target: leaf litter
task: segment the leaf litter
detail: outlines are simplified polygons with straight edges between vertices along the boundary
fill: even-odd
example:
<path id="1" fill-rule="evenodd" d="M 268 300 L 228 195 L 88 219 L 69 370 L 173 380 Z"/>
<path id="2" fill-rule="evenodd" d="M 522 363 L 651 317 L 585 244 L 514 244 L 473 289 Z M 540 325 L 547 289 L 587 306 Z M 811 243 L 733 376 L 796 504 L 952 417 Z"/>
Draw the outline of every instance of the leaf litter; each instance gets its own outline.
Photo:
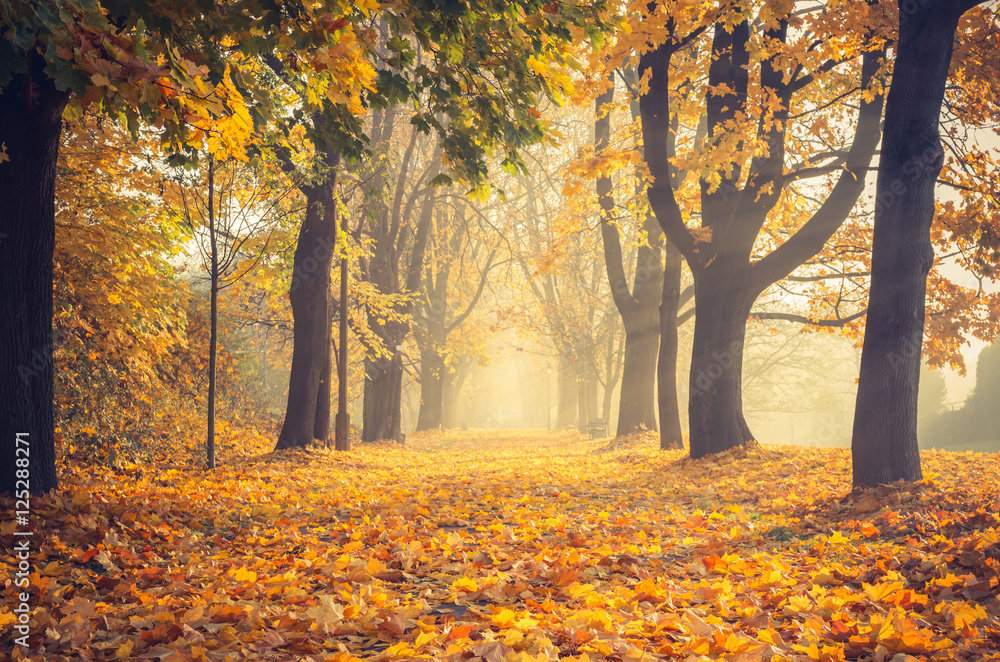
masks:
<path id="1" fill-rule="evenodd" d="M 100 473 L 85 464 L 63 463 L 60 491 L 33 501 L 30 647 L 13 647 L 12 660 L 385 660 L 430 659 L 499 662 L 614 660 L 895 662 L 1000 659 L 1000 522 L 997 479 L 998 455 L 924 452 L 925 481 L 851 492 L 849 450 L 761 445 L 699 460 L 657 449 L 655 433 L 603 443 L 568 434 L 493 432 L 415 434 L 406 445 L 358 446 L 347 454 L 319 448 L 267 454 L 263 436 L 212 474 L 180 461 Z M 7 642 L 13 638 L 16 558 L 4 558 L 0 633 Z M 0 538 L 12 550 L 15 523 L 0 524 Z"/>

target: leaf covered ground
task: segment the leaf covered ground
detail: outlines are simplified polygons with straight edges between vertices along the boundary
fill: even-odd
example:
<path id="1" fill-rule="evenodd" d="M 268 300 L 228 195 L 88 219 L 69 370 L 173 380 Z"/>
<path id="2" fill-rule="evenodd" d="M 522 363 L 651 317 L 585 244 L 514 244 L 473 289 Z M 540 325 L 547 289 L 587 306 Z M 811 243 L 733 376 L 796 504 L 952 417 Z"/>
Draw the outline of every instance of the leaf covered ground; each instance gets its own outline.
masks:
<path id="1" fill-rule="evenodd" d="M 849 451 L 771 445 L 692 462 L 679 452 L 659 452 L 651 435 L 612 443 L 563 434 L 443 433 L 412 439 L 406 446 L 374 445 L 339 454 L 323 449 L 267 454 L 266 441 L 212 473 L 166 458 L 158 468 L 131 465 L 108 473 L 70 462 L 63 466 L 59 494 L 34 501 L 31 648 L 5 648 L 13 659 L 49 660 L 398 660 L 418 658 L 496 662 L 522 660 L 967 660 L 1000 659 L 1000 528 L 997 455 L 926 452 L 924 483 L 851 492 Z M 4 597 L 0 620 L 0 639 L 11 642 L 14 559 L 8 555 L 0 566 Z M 12 550 L 14 522 L 3 523 L 0 538 Z"/>

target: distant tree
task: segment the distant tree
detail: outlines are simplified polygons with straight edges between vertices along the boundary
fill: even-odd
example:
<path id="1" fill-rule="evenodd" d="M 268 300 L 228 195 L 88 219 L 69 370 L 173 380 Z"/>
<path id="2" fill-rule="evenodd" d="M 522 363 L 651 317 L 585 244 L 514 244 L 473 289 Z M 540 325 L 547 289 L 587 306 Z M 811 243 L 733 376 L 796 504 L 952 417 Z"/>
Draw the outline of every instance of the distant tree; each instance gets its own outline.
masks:
<path id="1" fill-rule="evenodd" d="M 624 354 L 617 437 L 644 430 L 657 430 L 657 410 L 659 410 L 661 447 L 665 449 L 682 449 L 682 435 L 677 393 L 677 326 L 690 316 L 679 319 L 678 311 L 693 295 L 693 287 L 680 292 L 682 256 L 664 236 L 656 218 L 647 207 L 633 199 L 615 200 L 613 179 L 606 163 L 596 181 L 596 190 L 601 210 L 601 231 L 605 265 L 612 296 L 625 330 Z M 615 88 L 614 75 L 608 75 L 607 90 L 595 98 L 594 157 L 599 160 L 609 160 L 619 151 L 611 149 L 612 115 Z M 644 237 L 635 251 L 633 283 L 630 287 L 623 262 L 622 233 L 618 226 L 629 215 L 619 210 L 640 209 L 638 228 Z M 618 71 L 631 93 L 629 129 L 634 129 L 640 115 L 638 98 L 639 80 L 633 66 Z M 643 171 L 639 170 L 630 183 L 635 197 L 642 196 L 646 184 Z M 670 172 L 674 186 L 686 176 L 675 168 Z M 633 148 L 642 155 L 641 144 Z M 655 388 L 659 389 L 658 397 L 654 398 Z M 634 141 L 636 133 L 629 131 Z M 676 131 L 670 137 L 676 141 Z"/>
<path id="2" fill-rule="evenodd" d="M 983 441 L 1000 439 L 1000 342 L 996 342 L 982 350 L 977 361 L 976 384 L 964 407 L 968 410 L 968 416 L 971 439 L 968 441 Z"/>
<path id="3" fill-rule="evenodd" d="M 422 278 L 422 287 L 416 303 L 413 323 L 420 356 L 420 404 L 416 430 L 425 430 L 451 426 L 454 422 L 444 415 L 454 411 L 453 401 L 457 393 L 458 368 L 463 355 L 471 349 L 466 338 L 455 338 L 464 335 L 463 329 L 483 295 L 492 269 L 497 265 L 497 249 L 481 239 L 493 239 L 486 231 L 474 232 L 476 228 L 469 220 L 470 211 L 475 211 L 467 199 L 459 198 L 440 211 L 428 247 L 429 256 Z"/>
<path id="4" fill-rule="evenodd" d="M 945 403 L 947 396 L 947 387 L 941 370 L 932 369 L 924 364 L 921 368 L 920 386 L 918 398 L 918 416 L 922 419 L 938 415 L 945 409 Z"/>

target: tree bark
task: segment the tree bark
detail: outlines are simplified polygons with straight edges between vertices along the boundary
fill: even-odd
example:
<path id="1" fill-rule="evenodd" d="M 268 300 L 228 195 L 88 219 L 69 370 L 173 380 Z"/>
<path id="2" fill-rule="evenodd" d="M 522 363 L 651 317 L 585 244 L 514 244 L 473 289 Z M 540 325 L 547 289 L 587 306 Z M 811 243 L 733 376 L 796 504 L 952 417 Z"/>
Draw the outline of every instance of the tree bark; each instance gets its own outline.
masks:
<path id="1" fill-rule="evenodd" d="M 363 424 L 362 441 L 369 442 L 384 440 L 401 440 L 401 402 L 403 369 L 401 355 L 392 347 L 392 358 L 376 360 L 366 359 L 366 374 L 363 409 Z"/>
<path id="2" fill-rule="evenodd" d="M 448 332 L 448 283 L 452 266 L 447 260 L 440 266 L 436 277 L 430 268 L 424 279 L 426 293 L 425 300 L 418 310 L 424 321 L 424 336 L 420 346 L 421 364 L 420 387 L 420 406 L 416 428 L 418 431 L 441 428 L 443 414 L 445 377 L 448 372 L 444 353 L 446 348 Z M 448 242 L 450 249 L 449 256 L 455 256 L 461 244 L 463 233 L 460 229 L 453 233 Z"/>
<path id="3" fill-rule="evenodd" d="M 5 146 L 8 161 L 0 163 L 0 263 L 4 273 L 0 296 L 0 454 L 0 492 L 15 494 L 27 489 L 34 494 L 42 494 L 56 487 L 52 353 L 53 257 L 55 230 L 55 179 L 62 116 L 69 94 L 59 91 L 43 71 L 44 63 L 39 56 L 30 56 L 29 72 L 16 75 L 0 93 L 0 145 Z"/>
<path id="4" fill-rule="evenodd" d="M 286 414 L 275 450 L 307 445 L 317 439 L 326 444 L 329 435 L 331 328 L 331 273 L 336 237 L 336 216 L 334 202 L 335 170 L 340 160 L 340 153 L 328 147 L 325 157 L 329 180 L 312 186 L 303 186 L 307 201 L 306 214 L 301 227 L 294 256 L 292 281 L 289 294 L 293 319 L 293 349 Z"/>
<path id="5" fill-rule="evenodd" d="M 882 147 L 877 182 L 869 301 L 852 442 L 853 484 L 873 486 L 901 480 L 915 481 L 922 478 L 916 427 L 918 390 L 925 307 L 926 276 L 934 261 L 930 233 L 934 210 L 934 186 L 944 160 L 938 126 L 955 34 L 961 14 L 980 3 L 933 0 L 901 6 L 900 25 L 892 82 L 887 100 Z"/>
<path id="6" fill-rule="evenodd" d="M 625 348 L 616 436 L 622 436 L 643 430 L 657 430 L 654 387 L 657 371 L 657 358 L 661 322 L 658 312 L 663 281 L 661 252 L 662 232 L 652 214 L 647 218 L 643 228 L 647 233 L 648 245 L 639 246 L 636 255 L 636 266 L 633 285 L 630 290 L 624 269 L 620 234 L 615 224 L 613 189 L 611 177 L 602 176 L 596 180 L 596 189 L 601 207 L 601 228 L 605 267 L 613 300 L 625 327 Z M 607 82 L 612 86 L 595 101 L 595 153 L 599 154 L 608 145 L 610 137 L 610 108 L 614 94 L 613 80 Z"/>
<path id="7" fill-rule="evenodd" d="M 682 261 L 682 255 L 668 242 L 666 248 L 666 259 L 663 274 L 662 300 L 660 306 L 660 326 L 658 358 L 656 365 L 658 390 L 657 395 L 660 423 L 660 446 L 661 450 L 683 449 L 683 442 L 677 385 L 677 363 L 679 342 L 678 335 L 678 316 L 680 305 L 680 285 Z M 651 366 L 656 356 L 652 354 L 649 358 Z"/>
<path id="8" fill-rule="evenodd" d="M 744 287 L 736 287 L 733 283 L 746 282 L 748 266 L 745 262 L 718 259 L 695 275 L 695 323 L 689 384 L 690 456 L 698 458 L 746 444 L 753 439 L 742 412 L 742 363 L 746 326 L 753 301 L 757 294 Z"/>
<path id="9" fill-rule="evenodd" d="M 564 354 L 560 354 L 559 359 L 558 386 L 558 404 L 556 420 L 556 428 L 562 428 L 577 423 L 578 402 L 576 390 L 577 376 L 571 359 Z"/>
<path id="10" fill-rule="evenodd" d="M 420 431 L 440 428 L 442 424 L 442 418 L 444 403 L 444 379 L 447 368 L 438 353 L 429 349 L 421 360 L 420 393 L 420 407 L 416 429 Z"/>
<path id="11" fill-rule="evenodd" d="M 313 434 L 314 439 L 328 446 L 330 439 L 332 399 L 332 352 L 333 334 L 332 327 L 334 300 L 328 295 L 326 302 L 325 311 L 318 312 L 321 316 L 325 313 L 325 320 L 321 320 L 322 327 L 320 331 L 321 337 L 317 338 L 317 354 L 320 364 L 320 372 L 316 398 L 316 409 Z M 328 283 L 328 289 L 332 295 L 331 285 Z M 331 270 L 333 266 L 333 260 L 331 255 Z"/>
<path id="12" fill-rule="evenodd" d="M 443 376 L 442 428 L 448 429 L 456 427 L 456 418 L 458 411 L 458 398 L 468 373 L 468 368 L 472 361 L 469 357 L 462 356 L 459 360 L 454 372 L 448 372 Z"/>

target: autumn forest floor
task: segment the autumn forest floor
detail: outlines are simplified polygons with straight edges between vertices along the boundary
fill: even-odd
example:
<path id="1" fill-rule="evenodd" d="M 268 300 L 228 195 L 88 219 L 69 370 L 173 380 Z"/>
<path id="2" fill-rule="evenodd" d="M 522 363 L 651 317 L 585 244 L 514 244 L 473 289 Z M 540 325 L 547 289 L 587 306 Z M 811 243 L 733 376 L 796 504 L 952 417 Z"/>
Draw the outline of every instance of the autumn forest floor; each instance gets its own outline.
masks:
<path id="1" fill-rule="evenodd" d="M 62 465 L 59 495 L 33 500 L 31 648 L 13 647 L 12 659 L 297 660 L 408 659 L 501 660 L 963 660 L 1000 659 L 1000 498 L 997 455 L 925 452 L 923 483 L 851 492 L 849 451 L 771 445 L 692 462 L 679 452 L 659 452 L 651 434 L 612 442 L 512 430 L 413 436 L 405 446 L 374 445 L 339 454 L 321 449 L 271 454 L 265 437 L 241 451 L 223 447 L 220 467 L 212 474 L 181 458 L 105 472 L 71 461 Z M 0 608 L 0 657 L 9 653 L 14 621 L 14 522 L 4 518 L 0 535 L 7 552 L 0 566 L 4 600 Z"/>

